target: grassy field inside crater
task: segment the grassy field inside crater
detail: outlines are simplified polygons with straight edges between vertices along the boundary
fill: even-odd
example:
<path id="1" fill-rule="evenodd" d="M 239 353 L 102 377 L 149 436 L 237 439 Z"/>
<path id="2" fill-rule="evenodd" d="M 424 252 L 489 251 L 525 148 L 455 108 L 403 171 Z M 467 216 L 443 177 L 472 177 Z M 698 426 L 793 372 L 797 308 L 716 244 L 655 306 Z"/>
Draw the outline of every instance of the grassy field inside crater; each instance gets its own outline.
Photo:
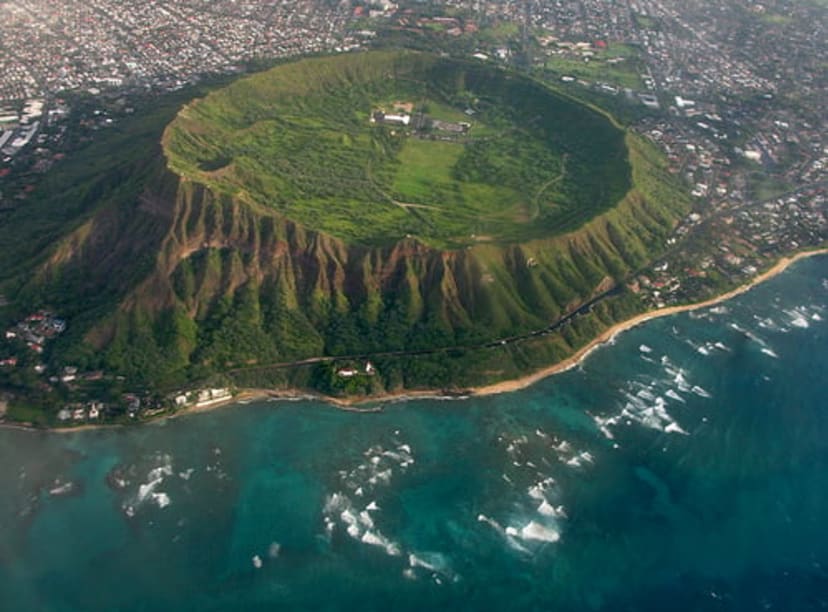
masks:
<path id="1" fill-rule="evenodd" d="M 435 248 L 458 248 L 481 241 L 515 243 L 572 230 L 616 204 L 632 186 L 624 133 L 604 116 L 523 77 L 482 64 L 407 52 L 375 52 L 304 60 L 249 77 L 187 106 L 167 129 L 164 140 L 169 166 L 176 172 L 222 193 L 270 208 L 308 228 L 319 230 L 354 244 L 386 244 L 410 235 Z M 377 110 L 408 117 L 409 123 L 370 119 Z"/>

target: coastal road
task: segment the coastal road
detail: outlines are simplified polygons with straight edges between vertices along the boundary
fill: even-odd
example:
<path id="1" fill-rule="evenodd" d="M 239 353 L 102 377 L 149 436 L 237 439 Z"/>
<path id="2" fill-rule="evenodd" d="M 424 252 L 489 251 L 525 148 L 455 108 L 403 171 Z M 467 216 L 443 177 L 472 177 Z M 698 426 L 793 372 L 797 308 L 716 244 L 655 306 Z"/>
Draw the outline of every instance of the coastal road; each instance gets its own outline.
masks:
<path id="1" fill-rule="evenodd" d="M 279 362 L 246 366 L 231 369 L 226 372 L 231 375 L 235 373 L 275 369 L 286 369 L 322 363 L 328 363 L 337 361 L 364 360 L 393 357 L 422 356 L 457 351 L 481 350 L 500 347 L 526 340 L 551 334 L 570 324 L 574 319 L 590 312 L 597 303 L 604 299 L 620 293 L 624 290 L 624 285 L 620 284 L 594 297 L 577 308 L 548 326 L 540 329 L 483 343 L 470 345 L 454 345 L 425 349 L 403 350 L 397 350 L 330 356 L 320 356 L 286 362 Z"/>

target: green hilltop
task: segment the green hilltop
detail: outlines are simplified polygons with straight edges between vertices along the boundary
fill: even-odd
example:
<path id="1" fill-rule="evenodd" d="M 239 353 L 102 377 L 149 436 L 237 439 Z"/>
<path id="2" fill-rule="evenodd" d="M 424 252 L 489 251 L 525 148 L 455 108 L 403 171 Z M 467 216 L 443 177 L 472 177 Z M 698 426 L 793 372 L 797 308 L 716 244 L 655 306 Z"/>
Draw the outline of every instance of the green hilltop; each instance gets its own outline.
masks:
<path id="1" fill-rule="evenodd" d="M 165 148 L 171 169 L 214 190 L 273 209 L 307 228 L 317 229 L 352 244 L 389 244 L 410 235 L 435 248 L 454 248 L 482 241 L 515 243 L 572 230 L 616 204 L 632 186 L 623 131 L 602 115 L 540 84 L 478 63 L 414 53 L 378 52 L 302 61 L 238 82 L 186 107 L 165 133 Z M 373 113 L 382 110 L 396 121 L 375 120 Z"/>
<path id="2" fill-rule="evenodd" d="M 57 169 L 32 198 L 31 205 L 0 230 L 0 254 L 16 264 L 0 271 L 0 292 L 15 299 L 0 315 L 11 321 L 38 307 L 48 308 L 68 320 L 68 329 L 43 356 L 53 369 L 70 364 L 82 371 L 102 369 L 108 394 L 131 385 L 166 392 L 210 380 L 247 386 L 311 388 L 335 395 L 370 395 L 420 388 L 457 388 L 521 376 L 567 357 L 612 324 L 644 309 L 624 286 L 627 277 L 659 256 L 669 233 L 690 206 L 687 196 L 654 147 L 603 113 L 527 77 L 481 63 L 404 51 L 359 53 L 296 61 L 244 78 L 187 104 L 176 114 L 162 108 L 126 123 L 76 159 Z M 18 377 L 8 384 L 51 409 L 67 398 L 44 390 L 36 377 Z M 339 368 L 371 359 L 377 369 L 370 376 L 340 377 Z M 407 114 L 409 123 L 385 118 Z"/>

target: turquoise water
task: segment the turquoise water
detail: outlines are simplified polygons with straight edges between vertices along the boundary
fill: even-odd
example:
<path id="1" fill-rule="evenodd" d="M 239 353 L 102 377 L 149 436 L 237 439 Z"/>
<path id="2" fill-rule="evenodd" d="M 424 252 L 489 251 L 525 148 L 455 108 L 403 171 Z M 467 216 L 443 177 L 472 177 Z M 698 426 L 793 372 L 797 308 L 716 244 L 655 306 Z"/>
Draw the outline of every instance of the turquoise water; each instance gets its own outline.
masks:
<path id="1" fill-rule="evenodd" d="M 582 366 L 517 393 L 474 399 L 388 403 L 379 414 L 352 414 L 311 401 L 254 403 L 135 428 L 64 434 L 0 431 L 0 607 L 4 610 L 267 610 L 282 609 L 365 610 L 823 610 L 828 602 L 828 257 L 804 260 L 779 277 L 718 308 L 656 320 L 618 337 L 614 344 L 593 353 Z M 68 495 L 48 493 L 67 481 L 75 485 Z"/>

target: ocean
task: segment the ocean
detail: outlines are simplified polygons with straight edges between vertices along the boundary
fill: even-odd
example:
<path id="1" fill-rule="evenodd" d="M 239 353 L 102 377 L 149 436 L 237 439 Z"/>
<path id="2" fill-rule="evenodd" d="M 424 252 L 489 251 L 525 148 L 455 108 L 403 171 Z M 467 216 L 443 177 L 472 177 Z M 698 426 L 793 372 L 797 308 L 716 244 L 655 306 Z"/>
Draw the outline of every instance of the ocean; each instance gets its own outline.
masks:
<path id="1" fill-rule="evenodd" d="M 0 430 L 0 609 L 13 611 L 182 610 L 575 610 L 598 611 L 701 610 L 825 610 L 828 600 L 828 256 L 805 259 L 763 285 L 719 306 L 650 321 L 593 352 L 580 366 L 518 392 L 487 397 L 387 402 L 379 413 L 352 414 L 315 401 L 262 401 L 130 428 L 58 433 Z"/>

